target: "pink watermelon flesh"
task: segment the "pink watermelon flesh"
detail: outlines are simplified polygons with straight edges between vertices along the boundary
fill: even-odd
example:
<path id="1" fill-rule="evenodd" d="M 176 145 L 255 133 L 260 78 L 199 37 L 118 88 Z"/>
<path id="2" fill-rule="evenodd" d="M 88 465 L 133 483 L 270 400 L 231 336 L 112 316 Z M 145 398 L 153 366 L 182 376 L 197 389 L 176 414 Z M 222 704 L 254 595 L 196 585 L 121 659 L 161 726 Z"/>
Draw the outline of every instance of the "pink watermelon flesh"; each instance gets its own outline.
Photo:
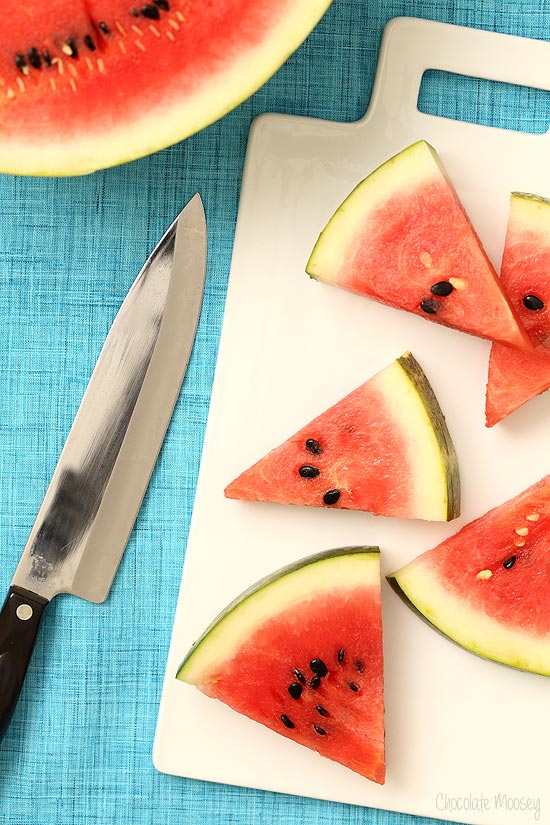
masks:
<path id="1" fill-rule="evenodd" d="M 225 496 L 235 499 L 362 510 L 381 515 L 444 521 L 456 517 L 459 511 L 458 469 L 453 446 L 437 401 L 419 365 L 409 353 L 366 382 L 302 428 L 285 442 L 271 451 L 227 486 Z"/>
<path id="2" fill-rule="evenodd" d="M 502 290 L 495 272 L 469 219 L 434 149 L 424 141 L 419 141 L 386 162 L 355 188 L 336 212 L 321 234 L 305 269 L 313 278 L 333 284 L 447 326 L 478 336 L 504 342 L 514 347 L 529 350 L 533 347 Z"/>
<path id="3" fill-rule="evenodd" d="M 397 516 L 406 516 L 411 506 L 411 489 L 408 484 L 410 470 L 401 460 L 406 453 L 405 435 L 401 430 L 393 427 L 392 414 L 384 398 L 374 385 L 366 383 L 300 430 L 283 444 L 271 452 L 226 487 L 225 496 L 232 498 L 304 505 L 366 510 L 377 514 L 389 512 Z M 300 475 L 300 468 L 309 466 L 320 471 L 316 478 L 305 478 Z M 324 498 L 333 489 L 340 495 L 332 505 L 325 504 Z M 308 450 L 310 442 L 320 446 Z M 367 461 L 364 456 L 366 448 L 370 454 Z"/>
<path id="4" fill-rule="evenodd" d="M 388 577 L 390 583 L 409 605 L 435 627 L 455 641 L 478 655 L 518 668 L 550 675 L 550 497 L 550 476 L 546 476 L 535 485 L 462 528 L 458 533 Z"/>
<path id="5" fill-rule="evenodd" d="M 240 713 L 382 785 L 385 779 L 383 665 L 381 600 L 378 561 L 374 575 L 362 576 L 360 567 L 356 567 L 356 581 L 342 581 L 336 560 L 331 583 L 318 585 L 313 592 L 306 590 L 292 600 L 292 606 L 278 609 L 241 637 L 240 631 L 228 632 L 221 642 L 214 639 L 211 647 L 221 647 L 220 660 L 210 651 L 205 657 L 207 666 L 195 665 L 192 657 L 211 641 L 212 632 L 206 632 L 189 653 L 178 674 L 179 679 L 193 684 L 206 695 L 221 701 Z M 343 548 L 339 553 L 363 553 L 378 558 L 378 548 Z M 230 612 L 211 626 L 216 630 Z M 241 639 L 236 645 L 235 636 Z"/>
<path id="6" fill-rule="evenodd" d="M 494 344 L 491 350 L 486 399 L 486 423 L 489 428 L 499 422 L 530 399 L 548 389 L 550 384 L 550 200 L 513 192 L 510 204 L 510 212 L 501 269 L 501 281 L 535 348 L 535 353 L 523 353 L 501 344 Z"/>
<path id="7" fill-rule="evenodd" d="M 384 766 L 380 744 L 383 740 L 383 698 L 380 602 L 372 600 L 372 594 L 359 587 L 346 594 L 345 602 L 333 594 L 315 601 L 315 625 L 303 628 L 307 638 L 308 649 L 289 630 L 297 620 L 301 623 L 311 607 L 309 600 L 274 619 L 251 637 L 232 662 L 224 664 L 223 672 L 213 673 L 201 690 L 248 716 L 248 708 L 254 708 L 254 719 L 314 750 L 321 749 L 325 757 L 341 763 L 377 782 L 383 782 Z M 327 676 L 319 679 L 319 687 L 315 690 L 310 687 L 314 675 L 309 663 L 316 658 L 330 668 Z M 288 686 L 301 683 L 295 674 L 296 669 L 308 679 L 298 703 L 289 696 Z M 292 732 L 280 721 L 283 713 L 295 726 Z M 342 663 L 338 663 L 339 650 L 345 651 Z M 269 674 L 270 689 L 266 691 L 266 674 Z M 365 726 L 371 734 L 367 739 L 364 734 Z M 325 734 L 315 731 L 317 725 Z M 376 645 L 371 643 L 376 633 Z"/>

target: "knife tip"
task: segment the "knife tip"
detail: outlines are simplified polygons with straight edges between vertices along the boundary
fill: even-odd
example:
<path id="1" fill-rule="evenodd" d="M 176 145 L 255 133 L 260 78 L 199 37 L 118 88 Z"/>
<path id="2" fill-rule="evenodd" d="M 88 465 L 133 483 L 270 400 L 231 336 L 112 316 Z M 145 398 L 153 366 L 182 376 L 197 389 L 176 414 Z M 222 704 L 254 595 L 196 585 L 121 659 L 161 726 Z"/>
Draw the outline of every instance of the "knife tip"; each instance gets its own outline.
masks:
<path id="1" fill-rule="evenodd" d="M 206 216 L 203 201 L 199 193 L 196 193 L 186 204 L 174 222 L 174 226 L 180 226 L 192 227 L 206 233 Z"/>

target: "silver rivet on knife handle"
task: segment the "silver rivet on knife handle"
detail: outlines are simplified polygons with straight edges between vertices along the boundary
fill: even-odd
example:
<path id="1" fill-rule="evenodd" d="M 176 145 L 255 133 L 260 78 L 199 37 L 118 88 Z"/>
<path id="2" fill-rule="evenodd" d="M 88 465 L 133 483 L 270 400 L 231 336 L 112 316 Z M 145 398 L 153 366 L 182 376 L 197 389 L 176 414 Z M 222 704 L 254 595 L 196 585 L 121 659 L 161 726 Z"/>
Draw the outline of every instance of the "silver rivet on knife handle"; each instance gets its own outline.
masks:
<path id="1" fill-rule="evenodd" d="M 22 621 L 27 621 L 32 618 L 33 614 L 33 608 L 28 604 L 25 603 L 18 606 L 16 612 L 17 617 Z"/>

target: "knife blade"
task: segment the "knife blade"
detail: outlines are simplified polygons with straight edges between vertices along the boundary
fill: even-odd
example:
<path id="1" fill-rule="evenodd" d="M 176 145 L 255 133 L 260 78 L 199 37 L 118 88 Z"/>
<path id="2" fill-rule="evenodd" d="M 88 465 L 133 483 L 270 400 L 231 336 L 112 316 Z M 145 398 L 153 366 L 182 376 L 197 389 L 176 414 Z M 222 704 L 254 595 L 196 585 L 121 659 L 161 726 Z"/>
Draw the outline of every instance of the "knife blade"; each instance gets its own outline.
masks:
<path id="1" fill-rule="evenodd" d="M 26 544 L 0 614 L 0 741 L 12 717 L 29 663 L 45 606 L 58 594 L 67 593 L 98 603 L 107 597 L 137 515 L 172 414 L 190 358 L 200 313 L 206 272 L 207 236 L 204 208 L 198 194 L 191 199 L 156 246 L 131 287 L 109 331 Z"/>

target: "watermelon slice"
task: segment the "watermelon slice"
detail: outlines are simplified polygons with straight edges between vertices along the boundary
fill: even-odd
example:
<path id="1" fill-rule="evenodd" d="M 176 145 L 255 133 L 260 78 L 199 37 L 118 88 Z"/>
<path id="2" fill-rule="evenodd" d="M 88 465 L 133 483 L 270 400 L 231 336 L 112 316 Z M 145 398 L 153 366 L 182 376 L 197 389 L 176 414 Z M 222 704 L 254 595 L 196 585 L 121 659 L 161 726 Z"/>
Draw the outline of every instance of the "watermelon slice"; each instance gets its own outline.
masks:
<path id="1" fill-rule="evenodd" d="M 524 492 L 462 528 L 458 533 L 388 577 L 389 582 L 410 607 L 435 628 L 470 651 L 486 658 L 517 668 L 550 676 L 550 475 Z"/>
<path id="2" fill-rule="evenodd" d="M 380 784 L 385 783 L 383 665 L 379 550 L 373 547 L 346 547 L 312 556 L 279 571 L 247 590 L 221 613 L 190 650 L 177 674 L 177 678 L 193 685 L 208 696 L 218 699 L 240 713 Z"/>
<path id="3" fill-rule="evenodd" d="M 330 4 L 331 0 L 218 0 L 198 3 L 187 0 L 148 0 L 134 4 L 118 0 L 28 0 L 2 0 L 4 26 L 0 56 L 0 171 L 20 174 L 53 175 L 80 174 L 140 157 L 187 137 L 230 111 L 263 84 L 304 40 Z"/>
<path id="4" fill-rule="evenodd" d="M 356 187 L 335 213 L 321 234 L 307 263 L 306 270 L 312 278 L 343 287 L 376 300 L 471 334 L 503 342 L 522 349 L 533 350 L 529 339 L 502 290 L 495 272 L 434 149 L 423 140 L 405 149 L 378 168 Z"/>
<path id="5" fill-rule="evenodd" d="M 441 409 L 422 369 L 410 353 L 406 353 L 308 424 L 285 442 L 266 455 L 227 486 L 225 496 L 235 499 L 364 510 L 380 515 L 441 521 L 450 520 L 459 515 L 460 501 L 459 477 L 456 455 Z"/>
<path id="6" fill-rule="evenodd" d="M 501 281 L 535 348 L 535 353 L 523 353 L 501 344 L 494 344 L 491 350 L 486 398 L 486 425 L 492 427 L 531 398 L 550 388 L 550 201 L 537 196 L 521 193 L 511 193 L 510 210 L 501 270 Z"/>

